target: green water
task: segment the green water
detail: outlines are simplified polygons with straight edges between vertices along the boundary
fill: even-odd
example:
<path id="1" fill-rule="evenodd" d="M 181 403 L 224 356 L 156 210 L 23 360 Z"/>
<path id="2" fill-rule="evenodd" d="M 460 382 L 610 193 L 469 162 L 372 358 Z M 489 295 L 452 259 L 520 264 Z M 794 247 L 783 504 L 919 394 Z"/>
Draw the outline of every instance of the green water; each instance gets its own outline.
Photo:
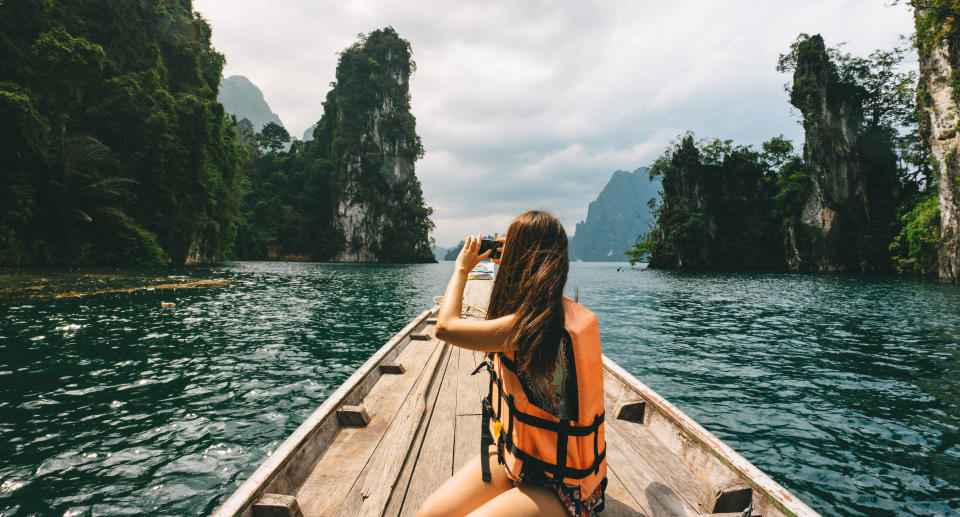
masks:
<path id="1" fill-rule="evenodd" d="M 221 266 L 135 274 L 231 280 L 225 287 L 108 293 L 68 299 L 35 299 L 6 292 L 0 315 L 0 514 L 5 515 L 206 514 L 216 508 L 296 426 L 385 341 L 443 291 L 453 263 L 400 266 L 273 263 L 238 263 Z M 956 514 L 960 509 L 960 288 L 921 280 L 884 277 L 724 274 L 618 271 L 615 263 L 574 263 L 568 288 L 579 287 L 580 301 L 599 315 L 605 352 L 824 515 Z M 40 272 L 51 284 L 78 276 L 77 272 Z M 7 274 L 8 284 L 27 286 L 32 281 L 9 281 L 36 271 Z M 174 309 L 161 309 L 160 301 L 175 301 Z"/>

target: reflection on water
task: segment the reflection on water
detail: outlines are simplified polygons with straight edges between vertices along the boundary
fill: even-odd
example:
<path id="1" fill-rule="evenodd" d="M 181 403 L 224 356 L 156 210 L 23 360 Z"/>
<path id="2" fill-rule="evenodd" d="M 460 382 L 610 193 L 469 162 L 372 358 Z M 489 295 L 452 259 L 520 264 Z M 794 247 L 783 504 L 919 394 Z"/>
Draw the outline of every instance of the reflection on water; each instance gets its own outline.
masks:
<path id="1" fill-rule="evenodd" d="M 0 296 L 0 434 L 0 512 L 82 515 L 132 513 L 194 514 L 211 512 L 332 391 L 395 332 L 442 293 L 453 263 L 400 266 L 273 263 L 239 263 L 216 267 L 147 273 L 105 272 L 119 277 L 225 279 L 228 285 L 211 289 L 109 293 L 70 299 L 30 300 Z M 617 264 L 572 264 L 568 292 L 577 285 L 581 302 L 599 315 L 605 352 L 824 514 L 947 514 L 960 507 L 960 287 L 885 277 L 616 272 Z M 93 282 L 62 271 L 0 276 L 4 285 L 40 276 L 59 282 Z M 176 301 L 176 308 L 161 308 L 160 301 Z"/>

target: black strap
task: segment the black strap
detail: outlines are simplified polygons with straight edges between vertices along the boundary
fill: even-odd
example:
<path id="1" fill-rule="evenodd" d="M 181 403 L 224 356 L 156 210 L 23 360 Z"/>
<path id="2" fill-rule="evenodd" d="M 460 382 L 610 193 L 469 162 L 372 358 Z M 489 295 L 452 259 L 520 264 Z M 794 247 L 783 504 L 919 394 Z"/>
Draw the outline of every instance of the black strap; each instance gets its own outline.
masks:
<path id="1" fill-rule="evenodd" d="M 556 456 L 557 466 L 561 469 L 566 468 L 567 454 L 567 449 L 569 422 L 565 420 L 560 422 L 562 426 L 557 434 L 558 436 L 557 443 Z"/>
<path id="2" fill-rule="evenodd" d="M 605 507 L 605 490 L 607 486 L 608 482 L 607 477 L 604 477 L 601 483 L 601 491 L 600 504 L 594 509 L 595 513 L 599 513 L 603 511 Z"/>
<path id="3" fill-rule="evenodd" d="M 595 458 L 594 465 L 584 469 L 578 469 L 567 466 L 561 467 L 558 465 L 545 462 L 529 454 L 518 448 L 511 442 L 505 442 L 505 447 L 509 452 L 523 461 L 525 470 L 531 466 L 534 470 L 546 472 L 552 474 L 554 478 L 561 481 L 565 478 L 570 479 L 580 479 L 588 477 L 599 470 L 599 466 L 605 458 L 606 451 L 601 452 L 600 455 Z"/>
<path id="4" fill-rule="evenodd" d="M 491 414 L 489 410 L 490 404 L 488 397 L 482 400 L 482 410 L 483 416 L 481 420 L 480 454 L 481 472 L 482 481 L 487 483 L 491 482 L 491 474 L 489 462 L 489 448 L 494 442 L 489 430 L 489 426 Z"/>

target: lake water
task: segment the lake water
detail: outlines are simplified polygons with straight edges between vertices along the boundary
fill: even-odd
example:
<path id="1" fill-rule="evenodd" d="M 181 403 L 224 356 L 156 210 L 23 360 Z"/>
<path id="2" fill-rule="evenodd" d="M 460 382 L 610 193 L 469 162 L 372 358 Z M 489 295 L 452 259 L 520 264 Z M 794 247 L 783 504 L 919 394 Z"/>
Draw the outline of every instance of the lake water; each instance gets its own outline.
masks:
<path id="1" fill-rule="evenodd" d="M 153 272 L 111 271 L 100 274 L 230 280 L 224 287 L 103 293 L 76 298 L 31 298 L 29 286 L 41 275 L 49 286 L 82 278 L 88 290 L 101 277 L 65 271 L 6 272 L 0 280 L 0 342 L 0 515 L 208 514 L 216 508 L 282 440 L 386 340 L 442 293 L 453 267 L 448 263 L 417 265 L 246 263 Z M 629 270 L 626 264 L 574 263 L 567 290 L 598 315 L 605 352 L 817 510 L 830 515 L 957 514 L 960 510 L 960 287 L 897 277 L 695 273 Z M 163 300 L 177 303 L 175 308 L 160 308 Z"/>

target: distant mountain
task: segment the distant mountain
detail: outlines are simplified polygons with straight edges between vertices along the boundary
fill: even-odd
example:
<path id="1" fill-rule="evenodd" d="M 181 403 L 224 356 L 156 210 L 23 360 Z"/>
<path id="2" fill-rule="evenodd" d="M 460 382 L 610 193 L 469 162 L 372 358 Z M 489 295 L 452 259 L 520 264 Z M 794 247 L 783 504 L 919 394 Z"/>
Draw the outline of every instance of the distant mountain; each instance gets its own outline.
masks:
<path id="1" fill-rule="evenodd" d="M 435 257 L 437 261 L 445 260 L 445 256 L 447 252 L 447 248 L 442 247 L 434 245 L 431 248 Z"/>
<path id="2" fill-rule="evenodd" d="M 586 220 L 578 223 L 573 236 L 570 240 L 570 260 L 597 261 L 627 261 L 624 252 L 633 246 L 639 234 L 649 231 L 653 219 L 647 202 L 654 197 L 659 201 L 660 184 L 656 180 L 651 182 L 649 178 L 649 167 L 640 167 L 631 173 L 621 170 L 616 171 L 595 201 L 590 203 Z"/>
<path id="3" fill-rule="evenodd" d="M 315 123 L 308 128 L 306 129 L 304 133 L 302 139 L 304 141 L 308 141 L 313 139 L 313 133 L 316 127 L 317 127 L 317 123 Z"/>
<path id="4" fill-rule="evenodd" d="M 252 122 L 255 130 L 259 132 L 267 123 L 272 122 L 284 126 L 277 114 L 272 112 L 261 91 L 250 80 L 243 76 L 231 76 L 222 80 L 217 100 L 223 105 L 226 112 L 235 115 L 239 121 L 245 117 Z"/>

